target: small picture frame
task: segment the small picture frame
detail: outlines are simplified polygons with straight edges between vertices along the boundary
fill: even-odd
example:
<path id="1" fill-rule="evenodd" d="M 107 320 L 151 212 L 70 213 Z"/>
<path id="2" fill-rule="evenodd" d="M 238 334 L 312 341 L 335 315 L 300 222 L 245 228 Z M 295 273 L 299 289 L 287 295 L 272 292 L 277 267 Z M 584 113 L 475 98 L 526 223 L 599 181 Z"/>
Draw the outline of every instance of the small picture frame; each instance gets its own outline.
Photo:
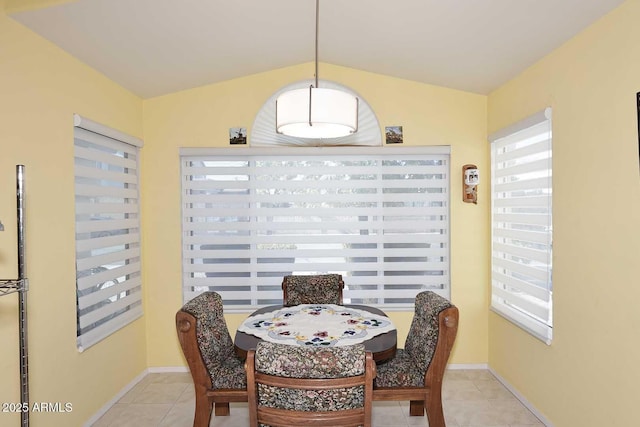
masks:
<path id="1" fill-rule="evenodd" d="M 229 128 L 229 143 L 232 145 L 245 145 L 247 142 L 247 133 L 246 128 L 238 127 Z"/>
<path id="2" fill-rule="evenodd" d="M 386 144 L 399 144 L 403 143 L 403 130 L 402 126 L 386 126 L 385 129 L 385 140 Z"/>

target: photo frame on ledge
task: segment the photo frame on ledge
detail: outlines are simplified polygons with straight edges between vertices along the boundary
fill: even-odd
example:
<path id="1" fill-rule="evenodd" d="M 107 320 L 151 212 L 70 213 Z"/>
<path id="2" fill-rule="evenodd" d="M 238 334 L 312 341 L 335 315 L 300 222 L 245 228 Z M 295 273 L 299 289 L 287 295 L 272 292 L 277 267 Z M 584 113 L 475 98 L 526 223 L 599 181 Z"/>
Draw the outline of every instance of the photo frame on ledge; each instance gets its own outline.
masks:
<path id="1" fill-rule="evenodd" d="M 247 133 L 246 128 L 238 127 L 229 128 L 229 143 L 232 145 L 247 145 Z"/>
<path id="2" fill-rule="evenodd" d="M 403 143 L 403 130 L 402 126 L 386 126 L 385 129 L 385 140 L 386 144 L 399 144 Z"/>

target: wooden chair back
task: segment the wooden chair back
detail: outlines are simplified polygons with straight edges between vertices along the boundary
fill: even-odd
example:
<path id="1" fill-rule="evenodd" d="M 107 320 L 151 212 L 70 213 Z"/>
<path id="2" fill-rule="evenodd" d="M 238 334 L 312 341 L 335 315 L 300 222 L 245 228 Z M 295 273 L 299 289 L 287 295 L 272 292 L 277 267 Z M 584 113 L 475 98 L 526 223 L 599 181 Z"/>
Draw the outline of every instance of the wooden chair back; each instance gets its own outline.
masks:
<path id="1" fill-rule="evenodd" d="M 283 306 L 292 306 L 302 304 L 330 304 L 343 305 L 343 296 L 344 282 L 340 274 L 322 274 L 320 275 L 293 275 L 285 276 L 282 283 L 283 295 Z"/>
<path id="2" fill-rule="evenodd" d="M 358 426 L 371 427 L 371 420 L 373 380 L 375 376 L 375 364 L 371 352 L 366 352 L 362 344 L 340 347 L 318 348 L 260 342 L 255 350 L 249 350 L 246 363 L 249 403 L 250 427 L 265 425 L 283 427 L 318 426 Z"/>

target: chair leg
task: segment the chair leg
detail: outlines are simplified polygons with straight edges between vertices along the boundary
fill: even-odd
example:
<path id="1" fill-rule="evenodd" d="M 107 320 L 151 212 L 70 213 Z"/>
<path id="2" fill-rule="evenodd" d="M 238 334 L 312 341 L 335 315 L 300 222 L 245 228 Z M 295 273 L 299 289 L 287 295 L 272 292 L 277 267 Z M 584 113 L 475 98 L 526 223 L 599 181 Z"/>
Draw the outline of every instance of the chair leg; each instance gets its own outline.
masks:
<path id="1" fill-rule="evenodd" d="M 445 419 L 443 412 L 441 396 L 437 395 L 438 396 L 430 396 L 426 403 L 426 409 L 428 421 L 430 427 L 446 427 Z"/>
<path id="2" fill-rule="evenodd" d="M 410 416 L 424 416 L 424 401 L 421 400 L 419 401 L 410 400 Z"/>
<path id="3" fill-rule="evenodd" d="M 208 399 L 206 395 L 196 395 L 196 403 L 194 419 L 193 427 L 209 427 L 210 421 L 213 408 L 213 403 Z"/>
<path id="4" fill-rule="evenodd" d="M 216 417 L 221 416 L 229 416 L 230 414 L 230 410 L 229 403 L 227 402 L 217 402 L 216 404 L 215 402 L 215 407 L 214 411 Z"/>

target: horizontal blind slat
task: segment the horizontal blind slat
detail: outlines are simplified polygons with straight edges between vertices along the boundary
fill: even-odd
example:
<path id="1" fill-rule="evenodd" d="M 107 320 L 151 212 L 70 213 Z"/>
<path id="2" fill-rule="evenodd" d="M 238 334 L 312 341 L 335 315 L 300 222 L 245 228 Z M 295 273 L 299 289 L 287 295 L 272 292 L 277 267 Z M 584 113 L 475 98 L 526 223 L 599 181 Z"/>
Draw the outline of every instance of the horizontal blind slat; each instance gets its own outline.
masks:
<path id="1" fill-rule="evenodd" d="M 74 151 L 76 162 L 82 164 L 82 160 L 86 160 L 92 162 L 107 164 L 116 166 L 133 171 L 137 170 L 137 164 L 133 152 L 129 152 L 119 151 L 110 153 L 96 150 L 85 147 L 75 146 Z M 131 155 L 132 157 L 126 157 L 122 154 Z M 122 155 L 116 155 L 117 152 Z"/>
<path id="2" fill-rule="evenodd" d="M 532 196 L 520 197 L 498 198 L 494 199 L 494 206 L 496 210 L 501 209 L 518 208 L 522 207 L 545 208 L 549 207 L 550 203 L 550 196 Z"/>
<path id="3" fill-rule="evenodd" d="M 116 301 L 105 304 L 91 310 L 87 313 L 80 316 L 79 321 L 81 330 L 92 324 L 112 317 L 122 310 L 141 301 L 141 292 L 133 292 L 121 298 L 116 299 Z"/>
<path id="4" fill-rule="evenodd" d="M 536 142 L 507 151 L 503 152 L 498 150 L 498 154 L 496 156 L 496 162 L 507 162 L 511 160 L 519 160 L 526 157 L 538 155 L 546 152 L 551 149 L 551 140 L 545 135 L 540 135 L 536 137 Z"/>
<path id="5" fill-rule="evenodd" d="M 542 287 L 536 286 L 512 276 L 502 274 L 494 271 L 493 274 L 494 282 L 494 286 L 506 286 L 515 289 L 541 301 L 545 302 L 549 302 L 551 296 L 550 291 Z"/>
<path id="6" fill-rule="evenodd" d="M 327 248 L 309 249 L 291 248 L 293 249 L 271 250 L 254 250 L 254 258 L 258 259 L 263 258 L 284 258 L 291 257 L 295 258 L 316 257 L 336 257 L 340 258 L 382 256 L 379 248 L 363 249 L 339 248 Z M 407 249 L 385 249 L 384 257 L 440 257 L 448 254 L 446 250 L 419 248 L 409 248 Z M 184 254 L 189 258 L 232 259 L 238 259 L 239 255 L 232 250 L 227 249 L 223 250 L 191 250 L 185 249 Z"/>
<path id="7" fill-rule="evenodd" d="M 511 240 L 515 240 L 523 242 L 546 244 L 550 244 L 550 237 L 548 232 L 527 231 L 525 230 L 509 229 L 494 227 L 493 240 L 495 242 L 504 242 L 504 239 Z"/>
<path id="8" fill-rule="evenodd" d="M 78 258 L 76 261 L 76 268 L 81 271 L 99 267 L 109 264 L 115 264 L 127 260 L 131 260 L 140 257 L 140 249 L 136 247 L 124 250 L 120 250 L 83 258 Z"/>
<path id="9" fill-rule="evenodd" d="M 95 197 L 112 197 L 133 200 L 137 202 L 138 196 L 138 190 L 134 188 L 105 187 L 83 184 L 76 184 L 75 191 L 76 196 Z"/>
<path id="10" fill-rule="evenodd" d="M 527 299 L 525 295 L 507 291 L 500 287 L 494 285 L 493 291 L 497 296 L 504 299 L 507 303 L 524 309 L 528 312 L 542 319 L 546 319 L 549 318 L 549 310 L 546 304 L 537 304 L 532 299 Z"/>
<path id="11" fill-rule="evenodd" d="M 506 225 L 511 225 L 516 224 L 521 225 L 544 226 L 550 225 L 550 221 L 547 214 L 539 213 L 511 213 L 498 213 L 493 214 L 493 221 L 496 223 L 502 223 Z"/>
<path id="12" fill-rule="evenodd" d="M 119 278 L 124 277 L 140 271 L 140 262 L 132 262 L 125 265 L 103 270 L 87 276 L 77 278 L 77 283 L 78 291 L 82 291 L 92 287 L 98 286 L 106 282 L 115 281 Z"/>
<path id="13" fill-rule="evenodd" d="M 80 259 L 84 258 L 83 253 L 88 251 L 116 247 L 138 243 L 140 239 L 139 233 L 129 233 L 113 236 L 97 237 L 84 240 L 77 240 L 76 243 L 77 258 Z"/>
<path id="14" fill-rule="evenodd" d="M 375 243 L 380 242 L 390 244 L 399 244 L 403 243 L 410 244 L 425 243 L 425 236 L 421 234 L 393 235 L 280 235 L 267 235 L 263 236 L 259 235 L 250 236 L 248 235 L 222 235 L 217 237 L 224 237 L 223 245 L 247 245 L 252 243 L 259 244 L 318 243 L 349 243 L 358 244 Z M 199 235 L 191 234 L 182 238 L 185 245 L 206 244 L 212 244 L 215 237 L 207 233 Z M 429 244 L 444 247 L 449 240 L 448 232 L 439 234 L 429 234 Z"/>
<path id="15" fill-rule="evenodd" d="M 93 305 L 110 298 L 117 298 L 119 294 L 127 292 L 134 288 L 142 286 L 139 276 L 132 279 L 122 281 L 112 285 L 78 297 L 78 305 L 81 310 L 92 306 Z"/>
<path id="16" fill-rule="evenodd" d="M 493 241 L 493 256 L 500 258 L 507 256 L 507 255 L 514 256 L 542 263 L 547 263 L 549 256 L 547 251 L 535 249 L 521 245 L 511 245 Z"/>
<path id="17" fill-rule="evenodd" d="M 494 266 L 524 275 L 539 281 L 546 283 L 549 275 L 546 265 L 538 267 L 522 263 L 516 262 L 502 258 L 494 258 L 493 261 Z"/>
<path id="18" fill-rule="evenodd" d="M 540 190 L 544 190 L 551 189 L 552 181 L 552 177 L 549 175 L 541 177 L 528 179 L 520 179 L 513 181 L 500 180 L 493 183 L 493 190 L 497 193 L 520 191 L 533 190 L 531 189 Z"/>
<path id="19" fill-rule="evenodd" d="M 136 229 L 139 225 L 139 221 L 136 219 L 124 219 L 120 220 L 110 219 L 103 219 L 101 220 L 77 221 L 76 224 L 76 233 L 81 233 L 117 231 L 124 232 L 131 229 Z"/>
<path id="20" fill-rule="evenodd" d="M 122 214 L 137 215 L 139 212 L 138 203 L 92 203 L 76 202 L 76 215 L 81 214 L 110 214 L 117 213 Z"/>
<path id="21" fill-rule="evenodd" d="M 124 186 L 131 184 L 137 184 L 137 175 L 130 173 L 123 173 L 119 171 L 107 170 L 94 167 L 88 167 L 76 164 L 75 168 L 76 170 L 76 182 L 79 179 L 88 179 L 102 181 L 108 181 L 118 183 L 124 187 L 121 188 L 127 188 Z M 119 186 L 114 188 L 120 188 Z"/>

